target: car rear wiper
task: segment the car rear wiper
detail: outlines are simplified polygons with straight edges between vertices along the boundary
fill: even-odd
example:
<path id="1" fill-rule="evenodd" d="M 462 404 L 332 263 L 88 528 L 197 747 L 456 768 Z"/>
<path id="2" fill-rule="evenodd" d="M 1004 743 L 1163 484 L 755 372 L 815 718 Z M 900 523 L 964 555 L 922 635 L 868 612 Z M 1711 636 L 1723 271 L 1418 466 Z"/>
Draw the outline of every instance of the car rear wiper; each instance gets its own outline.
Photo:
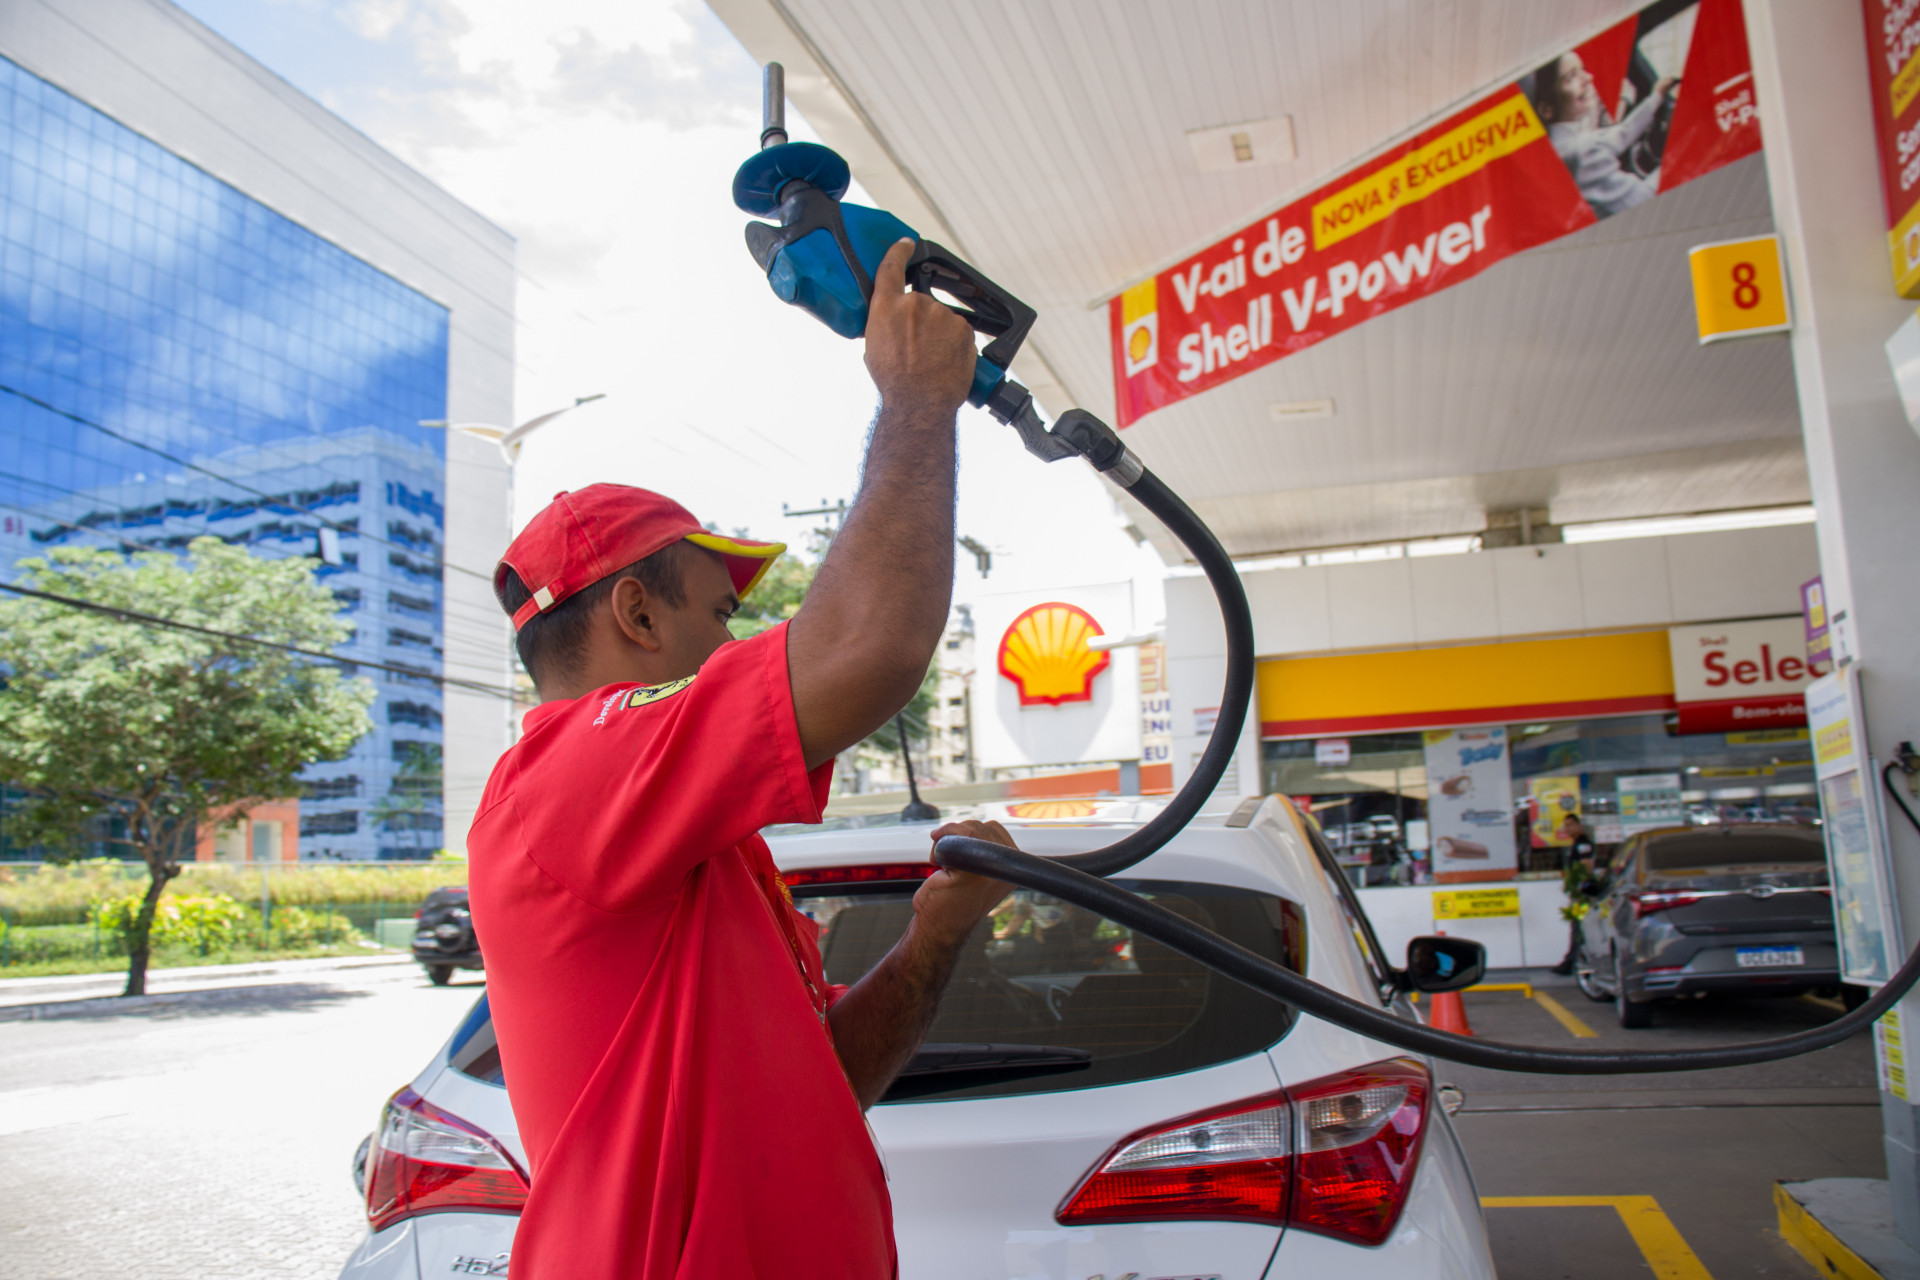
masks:
<path id="1" fill-rule="evenodd" d="M 893 1083 L 883 1101 L 901 1101 L 933 1092 L 1022 1078 L 1038 1074 L 1079 1070 L 1089 1066 L 1091 1056 L 1088 1050 L 1062 1046 L 990 1043 L 935 1043 L 924 1043 Z"/>

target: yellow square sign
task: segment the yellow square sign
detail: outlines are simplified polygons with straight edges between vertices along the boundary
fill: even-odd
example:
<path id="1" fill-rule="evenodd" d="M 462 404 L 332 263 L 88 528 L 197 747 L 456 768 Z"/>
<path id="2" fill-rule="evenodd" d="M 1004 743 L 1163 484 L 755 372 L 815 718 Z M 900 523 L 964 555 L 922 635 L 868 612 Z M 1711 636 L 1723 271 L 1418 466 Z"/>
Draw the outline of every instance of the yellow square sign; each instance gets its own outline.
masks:
<path id="1" fill-rule="evenodd" d="M 1698 245 L 1689 252 L 1700 342 L 1704 343 L 1785 331 L 1792 327 L 1779 239 L 1770 235 Z"/>

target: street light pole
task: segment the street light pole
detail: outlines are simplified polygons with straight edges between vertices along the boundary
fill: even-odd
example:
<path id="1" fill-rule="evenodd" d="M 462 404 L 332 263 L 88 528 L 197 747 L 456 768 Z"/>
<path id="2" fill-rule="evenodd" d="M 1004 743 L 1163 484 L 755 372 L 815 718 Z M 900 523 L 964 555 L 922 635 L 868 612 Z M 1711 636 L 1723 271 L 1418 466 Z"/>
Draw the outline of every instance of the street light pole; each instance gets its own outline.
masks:
<path id="1" fill-rule="evenodd" d="M 421 427 L 454 431 L 496 444 L 507 466 L 507 510 L 509 539 L 512 533 L 517 462 L 525 442 L 533 433 L 565 414 L 583 405 L 605 398 L 604 392 L 576 398 L 573 403 L 534 417 L 513 427 L 473 422 L 454 422 L 444 419 L 419 421 Z M 516 739 L 519 726 L 514 696 L 514 643 L 510 635 L 505 658 L 505 680 L 509 695 L 506 701 L 507 739 L 510 746 Z"/>

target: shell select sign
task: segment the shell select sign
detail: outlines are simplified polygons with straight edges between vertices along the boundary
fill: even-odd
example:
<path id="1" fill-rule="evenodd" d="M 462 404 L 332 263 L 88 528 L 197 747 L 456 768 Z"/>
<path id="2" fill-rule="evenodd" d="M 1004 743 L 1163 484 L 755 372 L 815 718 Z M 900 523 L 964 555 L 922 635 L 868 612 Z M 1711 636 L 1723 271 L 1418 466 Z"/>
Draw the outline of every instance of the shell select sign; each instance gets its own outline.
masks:
<path id="1" fill-rule="evenodd" d="M 1061 602 L 1049 602 L 1031 607 L 1013 619 L 1000 641 L 997 657 L 998 671 L 1017 687 L 1021 707 L 1091 701 L 1094 678 L 1109 667 L 1109 654 L 1089 649 L 1088 641 L 1105 633 L 1091 615 L 1077 606 Z"/>

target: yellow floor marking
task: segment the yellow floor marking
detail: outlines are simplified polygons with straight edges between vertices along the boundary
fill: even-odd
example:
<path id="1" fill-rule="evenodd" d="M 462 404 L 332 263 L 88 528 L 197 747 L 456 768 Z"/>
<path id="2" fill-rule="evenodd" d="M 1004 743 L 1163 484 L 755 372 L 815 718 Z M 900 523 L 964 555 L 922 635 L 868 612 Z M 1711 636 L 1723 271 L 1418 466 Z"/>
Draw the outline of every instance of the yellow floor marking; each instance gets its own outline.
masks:
<path id="1" fill-rule="evenodd" d="M 1521 992 L 1529 998 L 1533 996 L 1534 990 L 1530 983 L 1484 983 L 1465 988 L 1470 992 Z"/>
<path id="2" fill-rule="evenodd" d="M 1535 992 L 1532 997 L 1534 1001 L 1554 1018 L 1572 1035 L 1577 1038 L 1597 1038 L 1597 1033 L 1583 1021 L 1545 992 Z"/>
<path id="3" fill-rule="evenodd" d="M 1880 1273 L 1846 1246 L 1794 1199 L 1781 1183 L 1775 1182 L 1774 1194 L 1779 1230 L 1788 1243 L 1812 1264 L 1822 1277 L 1836 1277 L 1840 1280 L 1881 1280 Z"/>
<path id="4" fill-rule="evenodd" d="M 1524 1208 L 1609 1207 L 1615 1210 L 1658 1280 L 1712 1280 L 1711 1276 L 1653 1197 L 1641 1195 L 1602 1196 L 1483 1197 L 1481 1203 L 1486 1208 Z"/>

